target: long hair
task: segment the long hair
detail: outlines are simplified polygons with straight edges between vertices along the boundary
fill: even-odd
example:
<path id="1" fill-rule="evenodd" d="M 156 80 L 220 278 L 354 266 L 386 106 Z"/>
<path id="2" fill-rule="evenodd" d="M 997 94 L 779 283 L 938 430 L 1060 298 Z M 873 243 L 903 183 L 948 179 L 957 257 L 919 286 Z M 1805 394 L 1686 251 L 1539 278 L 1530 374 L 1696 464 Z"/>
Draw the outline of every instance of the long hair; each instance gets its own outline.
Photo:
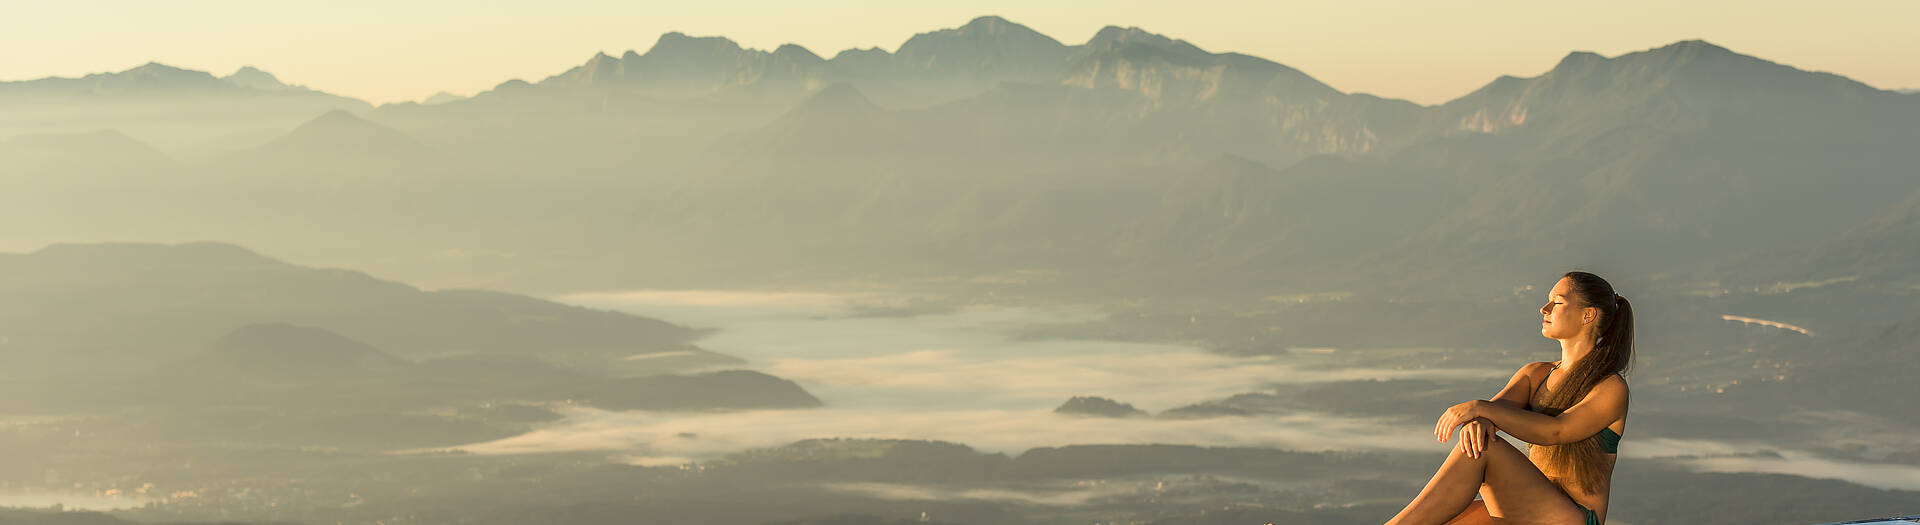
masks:
<path id="1" fill-rule="evenodd" d="M 1594 307 L 1600 311 L 1599 325 L 1593 350 L 1570 369 L 1562 370 L 1567 374 L 1558 388 L 1546 392 L 1542 401 L 1530 404 L 1533 411 L 1556 416 L 1585 398 L 1592 388 L 1609 375 L 1620 374 L 1624 377 L 1633 359 L 1633 315 L 1629 301 L 1616 293 L 1610 283 L 1596 275 L 1580 270 L 1564 274 L 1579 304 L 1568 306 Z M 1597 434 L 1575 442 L 1558 445 L 1532 447 L 1528 453 L 1555 472 L 1570 472 L 1579 485 L 1587 490 L 1596 490 L 1608 481 L 1601 469 L 1602 454 Z"/>

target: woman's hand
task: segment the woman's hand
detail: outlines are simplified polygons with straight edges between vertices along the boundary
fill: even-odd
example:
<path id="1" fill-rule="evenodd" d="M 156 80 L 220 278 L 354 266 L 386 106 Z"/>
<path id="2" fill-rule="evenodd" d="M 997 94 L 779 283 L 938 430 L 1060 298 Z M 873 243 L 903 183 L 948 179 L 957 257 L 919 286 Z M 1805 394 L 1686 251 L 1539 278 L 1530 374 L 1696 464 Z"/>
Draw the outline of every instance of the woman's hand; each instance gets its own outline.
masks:
<path id="1" fill-rule="evenodd" d="M 1478 404 L 1484 401 L 1475 400 L 1452 406 L 1443 413 L 1437 422 L 1434 431 L 1437 442 L 1445 443 L 1454 434 L 1455 430 L 1478 418 L 1476 410 Z M 1470 437 L 1463 433 L 1462 439 L 1466 440 Z M 1492 427 L 1489 422 L 1486 427 Z"/>
<path id="2" fill-rule="evenodd" d="M 1495 434 L 1499 429 L 1488 419 L 1482 417 L 1470 420 L 1460 428 L 1461 438 L 1457 446 L 1466 455 L 1473 458 L 1478 458 L 1492 440 L 1498 439 Z"/>

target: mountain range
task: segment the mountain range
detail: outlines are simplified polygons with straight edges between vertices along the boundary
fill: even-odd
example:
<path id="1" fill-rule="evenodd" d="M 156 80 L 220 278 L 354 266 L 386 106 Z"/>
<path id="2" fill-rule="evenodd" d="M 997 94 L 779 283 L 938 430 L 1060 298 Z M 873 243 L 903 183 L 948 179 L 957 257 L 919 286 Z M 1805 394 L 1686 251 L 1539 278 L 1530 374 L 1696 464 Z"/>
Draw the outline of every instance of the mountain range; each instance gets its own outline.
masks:
<path id="1" fill-rule="evenodd" d="M 275 250 L 314 249 L 270 230 L 385 249 L 430 244 L 472 252 L 536 253 L 533 259 L 485 261 L 487 283 L 528 290 L 721 281 L 744 275 L 768 284 L 877 273 L 905 277 L 1035 271 L 1081 282 L 1126 282 L 1137 293 L 1210 293 L 1225 290 L 1403 289 L 1416 282 L 1504 288 L 1518 275 L 1584 265 L 1690 283 L 1821 280 L 1842 275 L 1894 280 L 1914 270 L 1911 258 L 1878 255 L 1915 229 L 1909 203 L 1920 198 L 1920 95 L 1881 90 L 1831 73 L 1804 71 L 1694 39 L 1612 57 L 1575 51 L 1538 76 L 1503 76 L 1460 98 L 1433 107 L 1338 90 L 1301 71 L 1259 57 L 1212 51 L 1138 28 L 1106 27 L 1082 44 L 1069 45 L 1003 18 L 986 16 L 956 28 L 916 34 L 894 50 L 845 50 L 827 59 L 795 44 L 757 51 L 723 38 L 667 33 L 644 52 L 604 54 L 536 82 L 512 80 L 470 97 L 374 107 L 282 83 L 253 68 L 224 78 L 152 64 L 123 73 L 0 84 L 0 104 L 57 116 L 5 125 L 0 160 L 37 156 L 19 179 L 46 180 L 141 170 L 51 152 L 94 146 L 173 176 L 151 177 L 140 193 L 205 204 L 194 215 L 163 208 L 137 214 L 143 235 L 214 235 Z M 133 213 L 29 203 L 27 213 L 70 236 L 102 235 Z M 359 265 L 415 279 L 447 274 L 424 253 L 341 255 Z M 165 100 L 162 123 L 109 126 L 132 142 L 44 123 L 110 122 L 141 101 Z M 175 126 L 227 137 L 225 152 L 196 152 L 150 126 Z M 204 118 L 261 105 L 245 122 Z M 84 201 L 85 189 L 61 189 L 62 202 Z M 120 182 L 99 182 L 95 193 L 126 193 Z M 266 214 L 243 228 L 220 219 Z M 278 119 L 278 135 L 257 132 L 267 118 Z"/>

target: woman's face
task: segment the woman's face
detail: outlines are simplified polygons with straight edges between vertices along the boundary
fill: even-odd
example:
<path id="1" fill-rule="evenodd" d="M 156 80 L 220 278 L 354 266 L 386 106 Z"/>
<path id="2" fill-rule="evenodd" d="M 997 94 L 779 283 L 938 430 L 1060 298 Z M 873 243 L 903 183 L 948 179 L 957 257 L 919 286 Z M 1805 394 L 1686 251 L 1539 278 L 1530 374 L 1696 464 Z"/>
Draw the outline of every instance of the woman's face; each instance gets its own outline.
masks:
<path id="1" fill-rule="evenodd" d="M 1544 337 L 1560 340 L 1572 339 L 1586 334 L 1590 325 L 1597 319 L 1598 312 L 1596 308 L 1579 306 L 1582 301 L 1573 294 L 1570 280 L 1563 278 L 1550 290 L 1548 302 L 1539 310 L 1543 318 L 1541 332 Z"/>

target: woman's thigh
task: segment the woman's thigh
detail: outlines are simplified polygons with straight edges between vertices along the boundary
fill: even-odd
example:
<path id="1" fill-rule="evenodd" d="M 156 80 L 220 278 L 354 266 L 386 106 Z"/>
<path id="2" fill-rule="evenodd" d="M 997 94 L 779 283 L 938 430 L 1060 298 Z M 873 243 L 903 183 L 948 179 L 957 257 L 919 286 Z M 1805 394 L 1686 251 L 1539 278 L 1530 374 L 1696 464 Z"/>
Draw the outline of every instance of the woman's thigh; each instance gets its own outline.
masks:
<path id="1" fill-rule="evenodd" d="M 1555 485 L 1521 452 L 1503 439 L 1489 440 L 1483 455 L 1488 461 L 1481 494 L 1487 514 L 1502 523 L 1583 524 L 1586 516 L 1559 487 Z"/>
<path id="2" fill-rule="evenodd" d="M 1490 515 L 1483 500 L 1475 500 L 1464 510 L 1444 525 L 1494 525 L 1501 522 Z"/>

